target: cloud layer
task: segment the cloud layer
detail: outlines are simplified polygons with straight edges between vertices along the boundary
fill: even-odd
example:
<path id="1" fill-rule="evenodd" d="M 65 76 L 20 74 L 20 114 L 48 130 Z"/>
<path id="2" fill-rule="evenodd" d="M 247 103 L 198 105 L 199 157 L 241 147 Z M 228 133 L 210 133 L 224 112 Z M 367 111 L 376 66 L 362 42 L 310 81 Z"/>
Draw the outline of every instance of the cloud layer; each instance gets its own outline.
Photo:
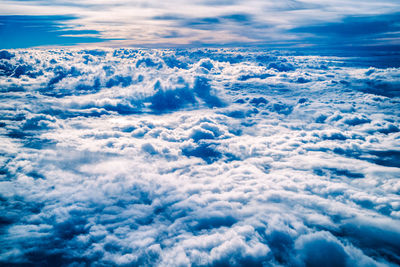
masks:
<path id="1" fill-rule="evenodd" d="M 198 47 L 211 46 L 216 47 L 233 46 L 306 47 L 315 45 L 330 48 L 347 48 L 357 52 L 359 47 L 384 46 L 392 51 L 398 51 L 398 25 L 400 6 L 398 0 L 364 1 L 353 0 L 345 1 L 331 0 L 322 2 L 313 0 L 246 0 L 198 0 L 194 1 L 170 0 L 161 2 L 154 0 L 137 0 L 133 1 L 119 0 L 113 2 L 85 0 L 76 1 L 48 0 L 33 1 L 27 0 L 10 0 L 0 2 L 0 36 L 3 41 L 0 48 L 24 48 L 38 46 L 56 46 L 81 44 L 89 46 L 94 41 L 96 46 L 115 47 Z M 39 26 L 42 32 L 37 35 Z M 36 25 L 35 29 L 28 25 Z"/>
<path id="2" fill-rule="evenodd" d="M 118 265 L 195 266 L 399 266 L 400 172 L 399 69 L 356 66 L 352 60 L 336 57 L 300 56 L 286 53 L 223 49 L 183 50 L 20 50 L 0 51 L 1 128 L 0 239 L 0 264 L 95 266 Z"/>

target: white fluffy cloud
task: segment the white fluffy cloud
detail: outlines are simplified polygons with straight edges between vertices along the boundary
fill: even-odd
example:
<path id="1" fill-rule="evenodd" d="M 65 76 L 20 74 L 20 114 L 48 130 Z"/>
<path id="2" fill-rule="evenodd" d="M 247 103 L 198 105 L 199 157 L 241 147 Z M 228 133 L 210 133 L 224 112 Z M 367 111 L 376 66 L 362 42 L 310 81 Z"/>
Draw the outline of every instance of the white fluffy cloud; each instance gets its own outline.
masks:
<path id="1" fill-rule="evenodd" d="M 77 266 L 91 263 L 95 265 L 228 266 L 330 266 L 399 266 L 400 174 L 398 68 L 367 68 L 349 65 L 344 58 L 311 57 L 233 50 L 120 50 L 99 51 L 69 50 L 16 50 L 3 53 L 0 65 L 1 105 L 1 215 L 0 262 L 4 264 L 68 265 Z"/>

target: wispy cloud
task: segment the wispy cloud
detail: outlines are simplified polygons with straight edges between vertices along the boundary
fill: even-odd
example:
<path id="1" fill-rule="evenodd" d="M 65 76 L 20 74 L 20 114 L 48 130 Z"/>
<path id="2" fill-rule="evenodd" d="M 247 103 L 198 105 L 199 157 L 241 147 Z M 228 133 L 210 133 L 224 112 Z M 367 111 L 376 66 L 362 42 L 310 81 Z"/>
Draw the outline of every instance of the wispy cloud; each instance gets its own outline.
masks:
<path id="1" fill-rule="evenodd" d="M 368 21 L 358 21 L 361 23 L 365 22 L 369 25 L 374 22 L 375 17 L 400 11 L 400 4 L 395 0 L 373 1 L 324 1 L 323 5 L 320 1 L 306 0 L 267 1 L 253 0 L 249 1 L 207 0 L 201 0 L 189 2 L 179 0 L 161 1 L 128 1 L 120 0 L 111 2 L 107 1 L 49 1 L 45 0 L 37 1 L 10 1 L 0 3 L 0 15 L 46 16 L 44 15 L 71 16 L 76 19 L 63 22 L 74 30 L 84 30 L 95 31 L 99 33 L 99 40 L 106 46 L 158 46 L 237 45 L 269 45 L 273 44 L 288 45 L 300 45 L 304 43 L 314 44 L 315 39 L 310 39 L 304 34 L 308 28 L 311 34 L 316 34 L 316 28 L 312 25 L 331 25 L 342 22 L 347 22 L 354 16 L 368 17 Z M 28 43 L 24 46 L 30 46 L 35 45 Z"/>
<path id="2" fill-rule="evenodd" d="M 321 44 L 331 46 L 336 46 L 340 45 L 344 46 L 377 45 L 393 44 L 400 45 L 399 37 L 400 25 L 398 22 L 400 19 L 400 13 L 392 13 L 373 16 L 348 16 L 337 22 L 320 23 L 316 25 L 303 26 L 301 27 L 291 29 L 291 32 L 302 33 L 308 36 L 303 39 L 310 43 Z"/>

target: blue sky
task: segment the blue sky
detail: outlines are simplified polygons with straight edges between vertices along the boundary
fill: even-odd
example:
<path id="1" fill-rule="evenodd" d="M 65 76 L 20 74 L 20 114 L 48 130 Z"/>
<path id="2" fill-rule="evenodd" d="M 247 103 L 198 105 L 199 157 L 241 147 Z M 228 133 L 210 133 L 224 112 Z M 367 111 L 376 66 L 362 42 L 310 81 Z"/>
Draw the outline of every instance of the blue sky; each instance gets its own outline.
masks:
<path id="1" fill-rule="evenodd" d="M 351 0 L 347 1 L 333 0 L 326 1 L 306 0 L 286 0 L 282 1 L 272 0 L 263 1 L 257 0 L 246 1 L 236 0 L 202 0 L 190 1 L 174 0 L 164 1 L 122 0 L 112 1 L 74 0 L 70 1 L 58 0 L 17 1 L 9 0 L 0 2 L 0 48 L 17 48 L 43 46 L 58 46 L 69 45 L 117 47 L 179 47 L 226 46 L 312 47 L 314 46 L 335 47 L 384 46 L 399 47 L 399 20 L 400 4 L 397 0 L 365 1 Z"/>
<path id="2" fill-rule="evenodd" d="M 43 45 L 72 45 L 84 42 L 88 43 L 93 42 L 100 42 L 105 41 L 99 36 L 99 32 L 95 30 L 75 30 L 64 24 L 67 22 L 76 19 L 75 17 L 65 16 L 40 16 L 19 15 L 15 16 L 0 16 L 0 23 L 1 35 L 4 42 L 1 43 L 2 48 L 20 48 L 33 47 Z"/>

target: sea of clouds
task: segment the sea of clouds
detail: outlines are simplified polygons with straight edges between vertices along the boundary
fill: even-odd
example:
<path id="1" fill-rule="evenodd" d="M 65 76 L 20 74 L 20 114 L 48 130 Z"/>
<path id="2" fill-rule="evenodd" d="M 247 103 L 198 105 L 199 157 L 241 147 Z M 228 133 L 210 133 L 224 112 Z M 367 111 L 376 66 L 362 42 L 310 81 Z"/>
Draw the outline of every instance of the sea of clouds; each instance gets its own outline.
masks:
<path id="1" fill-rule="evenodd" d="M 157 50 L 118 49 L 114 50 L 33 50 L 0 50 L 0 264 L 10 266 L 356 266 L 399 266 L 400 260 L 400 68 L 375 68 L 356 63 L 357 58 L 302 56 L 291 53 L 221 49 Z"/>

